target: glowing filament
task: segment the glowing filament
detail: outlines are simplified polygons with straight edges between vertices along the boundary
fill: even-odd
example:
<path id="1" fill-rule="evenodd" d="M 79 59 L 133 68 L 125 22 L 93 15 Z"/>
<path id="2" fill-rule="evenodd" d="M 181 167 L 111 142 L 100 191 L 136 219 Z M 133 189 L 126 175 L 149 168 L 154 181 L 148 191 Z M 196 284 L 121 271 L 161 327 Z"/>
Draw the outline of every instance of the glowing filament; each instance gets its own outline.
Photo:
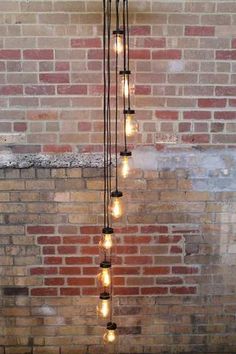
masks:
<path id="1" fill-rule="evenodd" d="M 122 81 L 122 93 L 127 99 L 129 96 L 129 79 L 128 75 L 125 75 L 125 76 Z"/>
<path id="2" fill-rule="evenodd" d="M 135 135 L 138 131 L 138 125 L 136 121 L 131 115 L 127 115 L 126 120 L 126 135 L 127 137 L 131 137 Z"/>
<path id="3" fill-rule="evenodd" d="M 114 51 L 118 53 L 119 54 L 123 52 L 123 39 L 121 35 L 117 35 L 115 38 L 114 49 Z"/>
<path id="4" fill-rule="evenodd" d="M 109 287 L 111 283 L 111 280 L 110 273 L 109 269 L 105 268 L 103 268 L 101 273 L 100 274 L 100 278 L 101 282 L 104 287 Z"/>
<path id="5" fill-rule="evenodd" d="M 121 173 L 123 178 L 125 178 L 129 175 L 130 169 L 129 162 L 129 158 L 128 156 L 124 156 L 122 159 L 122 164 Z"/>
<path id="6" fill-rule="evenodd" d="M 121 198 L 113 198 L 112 204 L 111 211 L 112 216 L 116 219 L 120 218 L 122 215 L 122 209 Z"/>
<path id="7" fill-rule="evenodd" d="M 103 338 L 105 343 L 113 343 L 115 342 L 117 338 L 115 330 L 107 330 L 104 335 Z"/>
<path id="8" fill-rule="evenodd" d="M 100 303 L 98 307 L 97 308 L 98 315 L 102 318 L 106 319 L 106 317 L 107 319 L 110 313 L 110 301 L 108 300 L 100 300 Z"/>
<path id="9" fill-rule="evenodd" d="M 103 238 L 100 242 L 100 247 L 104 248 L 106 250 L 110 250 L 112 248 L 113 244 L 112 239 L 112 235 L 110 234 L 105 234 L 104 233 Z"/>

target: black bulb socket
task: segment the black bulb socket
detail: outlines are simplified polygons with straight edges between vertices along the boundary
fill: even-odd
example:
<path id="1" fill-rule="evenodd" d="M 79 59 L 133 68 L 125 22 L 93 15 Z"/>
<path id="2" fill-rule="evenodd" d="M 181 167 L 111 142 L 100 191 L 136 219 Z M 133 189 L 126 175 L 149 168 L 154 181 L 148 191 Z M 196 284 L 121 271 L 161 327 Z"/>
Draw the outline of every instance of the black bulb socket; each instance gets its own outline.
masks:
<path id="1" fill-rule="evenodd" d="M 104 227 L 102 231 L 102 233 L 107 235 L 108 234 L 113 234 L 114 232 L 113 228 L 109 227 Z"/>
<path id="2" fill-rule="evenodd" d="M 121 29 L 117 29 L 113 31 L 113 35 L 123 35 L 124 33 L 125 32 Z"/>
<path id="3" fill-rule="evenodd" d="M 104 261 L 100 263 L 100 267 L 104 269 L 112 268 L 111 267 L 111 262 L 107 261 Z"/>
<path id="4" fill-rule="evenodd" d="M 135 110 L 130 109 L 126 109 L 122 111 L 124 112 L 122 113 L 126 114 L 130 114 L 131 115 L 135 114 Z"/>
<path id="5" fill-rule="evenodd" d="M 112 322 L 108 322 L 107 325 L 107 330 L 116 330 L 117 328 L 117 327 L 116 323 Z"/>
<path id="6" fill-rule="evenodd" d="M 121 75 L 131 75 L 131 71 L 129 70 L 123 70 L 118 73 Z"/>
<path id="7" fill-rule="evenodd" d="M 126 151 L 121 151 L 120 154 L 121 157 L 131 157 L 132 156 L 132 152 L 130 151 L 124 150 Z"/>
<path id="8" fill-rule="evenodd" d="M 119 198 L 123 196 L 123 193 L 120 191 L 116 190 L 111 192 L 111 197 L 114 198 Z"/>
<path id="9" fill-rule="evenodd" d="M 110 298 L 110 294 L 106 292 L 104 292 L 100 294 L 99 298 L 102 300 L 109 300 Z"/>

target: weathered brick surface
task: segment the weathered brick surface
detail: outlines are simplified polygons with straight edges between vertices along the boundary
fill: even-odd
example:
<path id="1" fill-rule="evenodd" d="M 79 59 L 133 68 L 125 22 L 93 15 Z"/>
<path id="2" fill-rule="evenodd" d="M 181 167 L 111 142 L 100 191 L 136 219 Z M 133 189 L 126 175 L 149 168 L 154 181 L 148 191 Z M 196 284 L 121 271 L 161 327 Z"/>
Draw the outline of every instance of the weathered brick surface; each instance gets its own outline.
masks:
<path id="1" fill-rule="evenodd" d="M 84 152 L 94 152 L 101 151 L 102 95 L 102 4 L 100 0 L 90 1 L 58 1 L 54 0 L 40 1 L 8 1 L 1 0 L 0 5 L 1 14 L 0 87 L 1 101 L 0 124 L 2 146 L 5 140 L 8 149 L 14 153 L 40 152 L 49 153 Z M 234 127 L 229 125 L 234 117 L 235 75 L 236 45 L 235 6 L 234 2 L 217 0 L 179 1 L 150 0 L 143 2 L 131 1 L 131 46 L 132 70 L 135 75 L 135 104 L 140 130 L 136 143 L 162 147 L 171 144 L 208 147 L 213 144 L 223 146 L 236 146 L 236 136 Z M 226 112 L 221 116 L 217 112 L 222 109 Z M 191 119 L 187 125 L 184 119 Z M 200 118 L 203 124 L 197 124 Z"/>
<path id="2" fill-rule="evenodd" d="M 127 213 L 121 224 L 114 225 L 117 239 L 117 255 L 114 270 L 114 313 L 120 329 L 120 353 L 199 353 L 235 353 L 235 278 L 234 274 L 236 249 L 234 244 L 235 214 L 235 191 L 219 191 L 199 189 L 197 181 L 201 181 L 205 171 L 205 182 L 222 181 L 217 166 L 213 166 L 210 174 L 201 167 L 190 175 L 188 171 L 183 169 L 152 171 L 136 170 L 128 184 L 123 185 L 127 200 Z M 101 338 L 102 329 L 97 325 L 96 314 L 97 293 L 96 276 L 98 269 L 98 242 L 102 226 L 100 190 L 90 190 L 91 182 L 95 184 L 101 173 L 101 169 L 86 168 L 38 169 L 3 169 L 0 195 L 5 206 L 1 210 L 2 219 L 0 228 L 1 238 L 0 256 L 1 272 L 1 306 L 2 316 L 0 320 L 3 335 L 0 339 L 0 345 L 6 353 L 104 353 Z M 72 185 L 83 185 L 83 191 L 74 191 Z M 231 160 L 230 174 L 235 174 L 235 167 Z M 95 218 L 96 224 L 91 223 Z"/>

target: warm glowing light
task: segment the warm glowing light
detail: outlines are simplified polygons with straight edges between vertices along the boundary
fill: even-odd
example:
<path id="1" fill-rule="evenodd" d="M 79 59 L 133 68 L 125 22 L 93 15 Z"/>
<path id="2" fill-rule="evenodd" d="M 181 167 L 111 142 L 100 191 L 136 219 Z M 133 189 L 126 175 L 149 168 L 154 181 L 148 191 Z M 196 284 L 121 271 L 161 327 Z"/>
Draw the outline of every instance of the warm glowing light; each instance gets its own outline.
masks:
<path id="1" fill-rule="evenodd" d="M 110 311 L 110 299 L 100 299 L 100 302 L 98 306 L 97 305 L 97 310 L 98 316 L 104 319 L 107 319 L 109 317 Z"/>
<path id="2" fill-rule="evenodd" d="M 129 158 L 128 156 L 123 156 L 122 158 L 122 162 L 121 173 L 123 178 L 127 178 L 127 175 L 128 177 L 130 171 Z"/>
<path id="3" fill-rule="evenodd" d="M 105 332 L 103 337 L 104 343 L 108 344 L 112 344 L 117 343 L 115 342 L 119 339 L 118 338 L 116 330 L 116 324 L 115 324 L 112 323 L 108 324 L 106 332 Z"/>
<path id="4" fill-rule="evenodd" d="M 127 137 L 131 137 L 135 135 L 138 131 L 138 126 L 137 121 L 131 116 L 133 115 L 128 114 L 126 118 L 126 135 Z"/>
<path id="5" fill-rule="evenodd" d="M 113 245 L 112 236 L 111 234 L 104 234 L 102 240 L 101 240 L 99 245 L 100 245 L 101 248 L 103 248 L 108 251 L 109 250 L 111 249 Z"/>
<path id="6" fill-rule="evenodd" d="M 102 286 L 107 287 L 109 287 L 111 283 L 111 277 L 109 268 L 103 268 L 100 274 L 99 275 L 99 279 L 102 285 Z"/>
<path id="7" fill-rule="evenodd" d="M 122 206 L 122 202 L 120 197 L 116 197 L 112 198 L 112 200 L 111 213 L 114 218 L 117 219 L 121 217 L 123 213 Z"/>
<path id="8" fill-rule="evenodd" d="M 123 77 L 122 82 L 122 95 L 124 95 L 127 99 L 129 96 L 129 79 L 128 75 L 125 75 L 125 77 Z"/>
<path id="9" fill-rule="evenodd" d="M 122 35 L 116 35 L 115 40 L 114 47 L 114 51 L 118 53 L 119 54 L 123 52 L 123 40 Z"/>

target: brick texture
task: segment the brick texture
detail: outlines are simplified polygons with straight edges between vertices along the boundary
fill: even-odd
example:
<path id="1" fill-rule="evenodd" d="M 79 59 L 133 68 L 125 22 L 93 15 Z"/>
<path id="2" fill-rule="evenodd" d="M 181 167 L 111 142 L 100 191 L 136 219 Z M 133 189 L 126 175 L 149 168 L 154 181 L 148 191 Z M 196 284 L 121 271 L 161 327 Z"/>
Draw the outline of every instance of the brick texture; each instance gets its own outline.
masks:
<path id="1" fill-rule="evenodd" d="M 6 2 L 2 0 L 0 6 L 2 19 L 1 23 L 0 78 L 1 109 L 0 118 L 1 134 L 5 137 L 13 136 L 16 143 L 7 145 L 8 149 L 15 153 L 39 152 L 54 153 L 101 151 L 101 140 L 100 129 L 102 122 L 102 45 L 101 30 L 102 24 L 101 1 L 58 1 L 54 0 L 21 2 L 15 1 Z M 236 94 L 235 87 L 236 34 L 235 25 L 235 7 L 232 1 L 211 0 L 206 3 L 202 0 L 196 1 L 160 1 L 150 0 L 143 2 L 131 1 L 131 64 L 135 79 L 135 93 L 134 104 L 139 122 L 140 132 L 135 143 L 139 145 L 152 145 L 158 148 L 174 144 L 182 146 L 236 146 L 235 127 L 231 117 L 235 106 L 232 102 Z M 215 112 L 219 108 L 227 112 L 224 122 Z M 220 130 L 212 128 L 212 124 L 220 124 Z M 184 123 L 187 115 L 191 120 L 188 124 Z M 204 125 L 198 125 L 198 119 L 202 119 Z M 228 129 L 228 121 L 233 129 Z"/>
<path id="2" fill-rule="evenodd" d="M 121 185 L 127 200 L 127 212 L 122 222 L 116 225 L 117 251 L 114 268 L 114 313 L 118 322 L 121 339 L 120 346 L 121 353 L 144 353 L 187 352 L 222 353 L 222 346 L 225 353 L 235 353 L 235 331 L 233 319 L 235 314 L 235 287 L 234 276 L 235 258 L 234 233 L 235 219 L 232 210 L 235 206 L 235 192 L 210 192 L 193 189 L 186 170 L 167 171 L 163 170 L 158 172 L 136 170 L 131 179 Z M 1 324 L 4 329 L 4 340 L 1 336 L 1 345 L 7 353 L 27 353 L 32 350 L 36 353 L 103 353 L 101 342 L 101 328 L 97 326 L 96 313 L 97 294 L 96 277 L 98 270 L 98 242 L 102 226 L 102 212 L 98 177 L 103 171 L 96 168 L 32 169 L 2 169 L 0 188 L 1 223 L 0 228 L 1 239 L 0 256 L 1 271 L 2 313 Z M 203 166 L 195 175 L 194 183 L 202 183 Z M 215 178 L 215 174 L 205 179 L 205 184 Z M 189 337 L 187 342 L 182 338 Z M 79 184 L 83 188 L 78 191 Z"/>

